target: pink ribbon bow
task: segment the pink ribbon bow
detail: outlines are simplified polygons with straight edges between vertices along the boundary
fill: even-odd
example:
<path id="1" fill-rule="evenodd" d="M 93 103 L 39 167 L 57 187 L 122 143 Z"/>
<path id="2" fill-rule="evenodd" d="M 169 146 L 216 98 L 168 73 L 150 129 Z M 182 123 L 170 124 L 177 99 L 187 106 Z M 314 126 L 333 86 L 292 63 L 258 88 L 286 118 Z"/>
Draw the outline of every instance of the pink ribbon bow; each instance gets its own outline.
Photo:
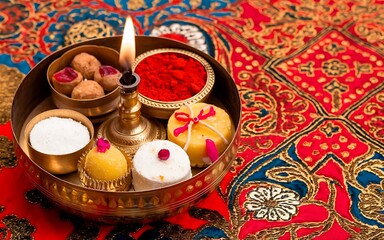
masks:
<path id="1" fill-rule="evenodd" d="M 200 110 L 200 111 L 197 117 L 192 117 L 188 114 L 184 112 L 176 112 L 175 114 L 175 118 L 180 121 L 186 122 L 186 124 L 184 126 L 177 128 L 174 130 L 174 134 L 176 137 L 180 134 L 187 130 L 189 125 L 192 120 L 193 124 L 196 124 L 201 120 L 207 119 L 208 117 L 213 116 L 215 115 L 215 111 L 213 107 L 214 106 L 211 106 L 208 112 L 204 114 L 204 109 Z"/>

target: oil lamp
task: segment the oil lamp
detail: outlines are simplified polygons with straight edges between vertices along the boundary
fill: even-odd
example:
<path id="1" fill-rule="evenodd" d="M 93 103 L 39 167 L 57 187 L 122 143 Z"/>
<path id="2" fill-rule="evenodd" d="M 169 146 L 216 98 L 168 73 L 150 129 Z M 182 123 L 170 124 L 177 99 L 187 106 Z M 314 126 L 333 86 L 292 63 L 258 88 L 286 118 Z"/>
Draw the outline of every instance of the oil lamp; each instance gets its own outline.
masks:
<path id="1" fill-rule="evenodd" d="M 165 139 L 166 133 L 164 126 L 160 123 L 151 119 L 146 118 L 140 114 L 141 103 L 138 100 L 138 94 L 137 89 L 140 83 L 140 77 L 132 71 L 132 67 L 135 57 L 135 38 L 133 25 L 131 17 L 127 17 L 126 21 L 121 45 L 119 62 L 123 70 L 123 74 L 119 81 L 120 97 L 120 102 L 118 108 L 119 115 L 106 121 L 99 127 L 98 134 L 108 139 L 113 144 L 123 150 L 127 155 L 132 156 L 140 146 L 146 142 L 158 139 Z"/>
<path id="2" fill-rule="evenodd" d="M 122 79 L 120 79 L 121 82 L 122 80 L 124 85 L 130 85 L 131 82 L 133 77 L 132 74 L 133 74 L 132 69 L 132 65 L 134 61 L 136 53 L 135 44 L 135 37 L 133 24 L 132 19 L 128 16 L 126 20 L 123 35 L 120 51 L 119 62 L 123 70 L 123 75 Z"/>

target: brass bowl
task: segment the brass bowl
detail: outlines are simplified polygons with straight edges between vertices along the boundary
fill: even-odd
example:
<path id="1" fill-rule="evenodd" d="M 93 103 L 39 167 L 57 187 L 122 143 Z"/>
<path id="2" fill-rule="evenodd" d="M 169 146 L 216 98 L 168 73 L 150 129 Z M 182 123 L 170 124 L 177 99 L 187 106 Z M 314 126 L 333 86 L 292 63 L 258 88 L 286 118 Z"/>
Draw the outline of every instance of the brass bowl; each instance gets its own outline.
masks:
<path id="1" fill-rule="evenodd" d="M 48 82 L 40 74 L 46 72 L 50 64 L 68 50 L 85 44 L 108 46 L 116 50 L 120 49 L 121 36 L 95 39 L 65 47 L 50 55 L 38 63 L 26 76 L 17 90 L 12 104 L 11 115 L 11 123 L 16 154 L 19 165 L 23 167 L 26 174 L 39 191 L 59 207 L 73 214 L 97 221 L 113 223 L 143 222 L 156 220 L 185 211 L 215 190 L 231 167 L 236 155 L 239 144 L 241 125 L 241 102 L 237 88 L 233 80 L 226 70 L 214 59 L 208 55 L 190 46 L 183 43 L 162 38 L 141 36 L 136 36 L 136 50 L 138 55 L 151 50 L 161 48 L 174 48 L 183 49 L 194 53 L 202 57 L 211 65 L 216 77 L 215 83 L 209 100 L 215 99 L 227 110 L 233 122 L 235 129 L 234 135 L 228 146 L 215 163 L 203 169 L 193 169 L 193 178 L 170 186 L 158 189 L 145 191 L 135 191 L 111 192 L 86 188 L 81 185 L 77 172 L 65 175 L 54 175 L 42 168 L 32 159 L 27 154 L 27 149 L 23 131 L 28 120 L 44 110 L 55 108 L 52 99 Z"/>
<path id="2" fill-rule="evenodd" d="M 71 109 L 79 112 L 89 117 L 95 117 L 107 114 L 115 110 L 116 109 L 120 98 L 118 87 L 112 91 L 101 97 L 93 99 L 74 99 L 57 91 L 53 86 L 52 81 L 52 76 L 57 72 L 70 65 L 73 58 L 78 54 L 82 52 L 88 53 L 96 57 L 100 61 L 102 65 L 109 65 L 119 70 L 120 70 L 119 59 L 119 52 L 114 49 L 105 46 L 87 45 L 82 45 L 64 52 L 62 56 L 53 61 L 49 66 L 47 72 L 47 78 L 54 103 L 57 108 Z"/>
<path id="3" fill-rule="evenodd" d="M 207 75 L 206 82 L 204 86 L 198 93 L 191 97 L 183 100 L 175 101 L 169 101 L 169 102 L 152 99 L 144 95 L 139 92 L 138 98 L 142 105 L 141 110 L 143 114 L 153 117 L 161 119 L 168 119 L 172 115 L 174 111 L 185 105 L 187 105 L 205 101 L 210 95 L 212 91 L 214 85 L 215 79 L 215 75 L 213 70 L 210 64 L 202 57 L 192 52 L 183 49 L 169 48 L 161 48 L 145 52 L 137 57 L 134 63 L 133 68 L 134 69 L 145 59 L 156 54 L 167 53 L 175 53 L 183 55 L 192 58 L 197 61 L 203 66 L 205 70 Z"/>
<path id="4" fill-rule="evenodd" d="M 53 174 L 65 174 L 73 172 L 77 170 L 77 164 L 79 160 L 83 153 L 89 150 L 93 145 L 94 127 L 90 120 L 82 114 L 72 110 L 64 109 L 52 109 L 54 110 L 45 111 L 39 114 L 30 120 L 26 126 L 24 133 L 24 137 L 27 141 L 27 145 L 30 158 L 38 165 L 47 171 Z M 90 136 L 90 140 L 85 146 L 78 150 L 74 152 L 66 154 L 54 155 L 44 153 L 39 151 L 32 147 L 30 143 L 29 138 L 31 131 L 36 124 L 42 120 L 46 119 L 51 117 L 69 118 L 81 123 L 88 129 Z"/>

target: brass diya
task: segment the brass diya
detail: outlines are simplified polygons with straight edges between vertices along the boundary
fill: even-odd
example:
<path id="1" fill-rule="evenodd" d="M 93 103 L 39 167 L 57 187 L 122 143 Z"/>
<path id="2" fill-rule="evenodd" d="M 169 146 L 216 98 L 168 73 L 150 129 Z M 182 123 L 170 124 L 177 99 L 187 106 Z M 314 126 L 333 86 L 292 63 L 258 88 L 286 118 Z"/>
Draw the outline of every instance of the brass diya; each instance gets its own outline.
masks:
<path id="1" fill-rule="evenodd" d="M 205 59 L 212 67 L 215 74 L 216 80 L 209 100 L 214 99 L 222 105 L 228 112 L 236 129 L 235 133 L 227 148 L 215 163 L 203 169 L 194 169 L 192 178 L 164 188 L 145 191 L 133 191 L 111 192 L 86 188 L 81 185 L 77 173 L 62 175 L 53 175 L 41 167 L 37 163 L 28 153 L 26 143 L 23 132 L 28 121 L 35 116 L 45 110 L 55 108 L 52 98 L 49 85 L 46 79 L 41 78 L 41 74 L 46 72 L 50 64 L 64 53 L 74 48 L 84 45 L 91 45 L 106 46 L 116 50 L 120 49 L 121 36 L 90 40 L 86 42 L 75 44 L 59 50 L 48 56 L 34 67 L 21 83 L 15 95 L 11 112 L 11 122 L 15 145 L 15 150 L 20 166 L 22 166 L 32 182 L 44 195 L 59 207 L 73 214 L 90 219 L 110 223 L 121 223 L 151 221 L 185 211 L 191 206 L 193 206 L 216 188 L 229 170 L 236 155 L 239 144 L 241 111 L 241 104 L 239 95 L 235 84 L 231 77 L 221 65 L 211 57 L 186 44 L 179 42 L 161 38 L 140 36 L 136 36 L 137 54 L 141 54 L 154 49 L 165 48 L 172 48 L 183 49 L 194 53 Z"/>
<path id="2" fill-rule="evenodd" d="M 145 52 L 137 57 L 134 63 L 133 67 L 134 69 L 145 59 L 154 55 L 164 53 L 174 53 L 186 56 L 195 60 L 201 64 L 205 70 L 207 76 L 205 84 L 199 92 L 193 96 L 186 99 L 175 101 L 169 101 L 167 102 L 154 99 L 144 95 L 139 92 L 139 100 L 142 104 L 142 110 L 143 114 L 157 118 L 162 119 L 168 119 L 172 115 L 174 111 L 185 105 L 187 105 L 205 101 L 210 95 L 214 85 L 215 79 L 215 75 L 213 70 L 211 66 L 204 58 L 199 55 L 192 52 L 184 49 L 166 48 L 161 48 Z M 190 81 L 187 78 L 186 81 Z"/>
<path id="3" fill-rule="evenodd" d="M 141 103 L 138 99 L 138 94 L 137 89 L 140 82 L 140 77 L 136 74 L 132 74 L 130 82 L 126 82 L 124 77 L 120 78 L 119 85 L 121 98 L 119 106 L 119 116 L 110 119 L 104 122 L 99 128 L 98 135 L 102 136 L 106 138 L 115 145 L 119 147 L 124 153 L 132 158 L 134 154 L 141 145 L 147 142 L 157 139 L 166 139 L 166 131 L 164 126 L 158 122 L 141 116 Z"/>

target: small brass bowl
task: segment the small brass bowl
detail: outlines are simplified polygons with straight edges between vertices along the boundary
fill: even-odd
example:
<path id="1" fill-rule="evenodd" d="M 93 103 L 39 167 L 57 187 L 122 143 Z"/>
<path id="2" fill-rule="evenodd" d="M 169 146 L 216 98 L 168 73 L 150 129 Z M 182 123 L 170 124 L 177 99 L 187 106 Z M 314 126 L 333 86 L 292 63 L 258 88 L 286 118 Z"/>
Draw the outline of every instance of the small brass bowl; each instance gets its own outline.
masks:
<path id="1" fill-rule="evenodd" d="M 202 57 L 194 53 L 187 50 L 180 49 L 174 48 L 162 48 L 149 51 L 142 54 L 137 57 L 133 65 L 133 70 L 146 58 L 152 56 L 156 54 L 167 53 L 174 53 L 186 56 L 192 58 L 200 63 L 204 67 L 207 76 L 205 85 L 203 87 L 198 93 L 191 97 L 186 99 L 175 101 L 171 101 L 167 102 L 154 99 L 148 97 L 140 93 L 140 89 L 139 92 L 138 98 L 142 105 L 141 110 L 143 114 L 153 117 L 161 119 L 168 119 L 172 115 L 174 111 L 185 105 L 191 104 L 199 102 L 204 102 L 210 95 L 214 86 L 215 78 L 214 72 L 210 64 Z M 137 72 L 141 78 L 140 73 Z M 189 79 L 186 79 L 187 82 Z"/>
<path id="2" fill-rule="evenodd" d="M 47 79 L 50 87 L 53 100 L 57 108 L 71 109 L 79 112 L 89 117 L 95 117 L 107 114 L 113 111 L 117 108 L 119 102 L 120 96 L 118 87 L 112 91 L 101 97 L 93 99 L 74 99 L 66 95 L 59 92 L 53 87 L 52 80 L 53 75 L 64 68 L 69 66 L 73 58 L 78 54 L 85 52 L 95 56 L 100 61 L 102 65 L 109 65 L 119 70 L 120 70 L 119 57 L 119 53 L 114 49 L 102 46 L 92 45 L 83 45 L 67 51 L 59 58 L 53 61 L 49 66 L 47 72 Z"/>
<path id="3" fill-rule="evenodd" d="M 94 128 L 91 122 L 87 117 L 82 114 L 72 110 L 66 109 L 53 109 L 41 113 L 37 115 L 29 121 L 25 128 L 24 136 L 27 141 L 27 146 L 30 158 L 35 162 L 41 167 L 47 171 L 53 174 L 65 174 L 73 172 L 77 170 L 77 164 L 83 153 L 89 150 L 93 145 Z M 30 134 L 34 126 L 39 122 L 50 117 L 54 117 L 67 118 L 72 119 L 83 124 L 88 129 L 90 136 L 90 140 L 85 146 L 78 150 L 74 152 L 66 154 L 56 155 L 49 154 L 43 153 L 33 148 L 29 140 L 30 138 Z"/>

